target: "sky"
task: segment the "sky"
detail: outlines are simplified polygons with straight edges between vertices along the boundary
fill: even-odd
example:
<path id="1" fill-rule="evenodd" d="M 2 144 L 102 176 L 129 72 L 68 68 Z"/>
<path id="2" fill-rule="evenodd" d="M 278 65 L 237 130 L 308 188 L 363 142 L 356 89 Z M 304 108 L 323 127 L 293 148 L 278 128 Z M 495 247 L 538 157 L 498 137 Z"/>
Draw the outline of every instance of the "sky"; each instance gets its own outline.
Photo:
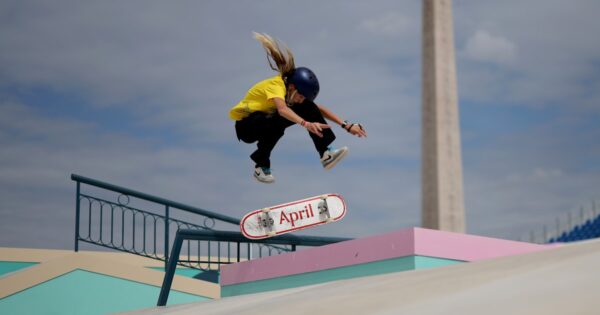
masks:
<path id="1" fill-rule="evenodd" d="M 421 91 L 421 2 L 416 0 L 246 1 L 36 1 L 0 0 L 0 247 L 73 248 L 75 212 L 75 184 L 69 176 L 77 174 L 238 218 L 252 210 L 325 193 L 338 193 L 345 197 L 349 212 L 342 221 L 302 232 L 310 235 L 362 237 L 420 225 Z M 501 1 L 453 0 L 453 7 L 467 233 L 516 240 L 585 206 L 587 210 L 600 195 L 600 41 L 594 39 L 600 29 L 600 1 L 514 0 Z M 276 74 L 269 67 L 263 48 L 252 37 L 252 31 L 268 33 L 286 43 L 295 55 L 297 65 L 314 69 L 322 88 L 317 100 L 344 119 L 363 124 L 370 135 L 365 139 L 354 138 L 336 125 L 331 125 L 338 138 L 333 145 L 350 147 L 347 158 L 330 171 L 324 171 L 306 131 L 297 126 L 289 128 L 273 152 L 271 161 L 276 184 L 264 185 L 253 180 L 252 145 L 238 142 L 228 112 L 254 83 Z"/>

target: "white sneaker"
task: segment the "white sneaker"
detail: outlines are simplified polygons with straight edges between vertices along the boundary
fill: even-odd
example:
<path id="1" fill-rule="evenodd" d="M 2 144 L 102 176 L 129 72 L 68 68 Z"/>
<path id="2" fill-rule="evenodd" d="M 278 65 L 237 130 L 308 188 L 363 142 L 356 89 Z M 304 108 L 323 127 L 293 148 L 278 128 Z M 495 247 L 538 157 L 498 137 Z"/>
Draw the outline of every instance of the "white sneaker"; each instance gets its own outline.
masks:
<path id="1" fill-rule="evenodd" d="M 257 167 L 254 172 L 254 177 L 260 182 L 269 184 L 274 182 L 275 180 L 274 176 L 273 176 L 270 168 L 262 167 Z"/>
<path id="2" fill-rule="evenodd" d="M 334 149 L 330 146 L 327 151 L 325 151 L 321 159 L 321 162 L 324 168 L 327 170 L 331 169 L 333 167 L 340 161 L 345 157 L 348 152 L 348 147 L 344 146 L 344 147 L 338 149 Z"/>

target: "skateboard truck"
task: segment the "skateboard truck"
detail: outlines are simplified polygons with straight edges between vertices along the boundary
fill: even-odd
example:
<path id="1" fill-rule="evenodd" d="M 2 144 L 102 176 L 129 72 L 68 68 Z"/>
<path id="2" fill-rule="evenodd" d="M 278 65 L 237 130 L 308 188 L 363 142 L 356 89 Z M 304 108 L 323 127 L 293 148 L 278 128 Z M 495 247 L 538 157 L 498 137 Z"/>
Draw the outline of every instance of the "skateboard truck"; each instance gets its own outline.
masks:
<path id="1" fill-rule="evenodd" d="M 269 208 L 262 208 L 261 211 L 263 215 L 259 216 L 259 220 L 260 224 L 264 229 L 268 229 L 267 235 L 270 237 L 275 235 L 276 233 L 277 232 L 273 231 L 274 222 L 273 218 L 270 217 L 268 213 L 271 209 Z"/>
<path id="2" fill-rule="evenodd" d="M 325 214 L 327 217 L 326 222 L 330 222 L 333 220 L 329 211 L 329 207 L 327 201 L 327 195 L 323 195 L 319 197 L 321 200 L 318 205 L 319 215 Z"/>

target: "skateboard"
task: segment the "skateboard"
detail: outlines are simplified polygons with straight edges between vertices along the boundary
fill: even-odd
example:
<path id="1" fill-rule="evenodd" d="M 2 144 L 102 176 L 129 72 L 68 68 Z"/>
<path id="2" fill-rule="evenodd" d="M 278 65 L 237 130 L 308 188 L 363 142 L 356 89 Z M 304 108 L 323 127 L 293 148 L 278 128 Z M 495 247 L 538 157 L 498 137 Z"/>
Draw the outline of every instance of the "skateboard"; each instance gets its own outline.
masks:
<path id="1" fill-rule="evenodd" d="M 346 213 L 346 207 L 345 202 L 341 196 L 336 194 L 326 194 L 296 201 L 289 203 L 256 210 L 250 212 L 243 217 L 240 224 L 240 228 L 243 235 L 249 239 L 262 239 L 271 237 L 337 221 L 342 219 Z"/>

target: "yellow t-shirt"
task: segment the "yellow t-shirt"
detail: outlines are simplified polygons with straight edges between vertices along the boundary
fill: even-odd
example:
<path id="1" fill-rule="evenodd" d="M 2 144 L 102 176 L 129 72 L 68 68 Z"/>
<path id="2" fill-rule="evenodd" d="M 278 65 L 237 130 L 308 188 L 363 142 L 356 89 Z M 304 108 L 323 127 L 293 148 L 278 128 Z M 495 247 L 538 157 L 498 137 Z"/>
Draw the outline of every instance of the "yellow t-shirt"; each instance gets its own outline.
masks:
<path id="1" fill-rule="evenodd" d="M 229 116 L 232 120 L 239 121 L 246 117 L 253 112 L 259 111 L 267 113 L 274 113 L 276 110 L 276 106 L 273 100 L 275 98 L 285 99 L 286 91 L 285 84 L 280 75 L 278 75 L 259 82 L 249 89 L 244 98 L 229 111 Z"/>

